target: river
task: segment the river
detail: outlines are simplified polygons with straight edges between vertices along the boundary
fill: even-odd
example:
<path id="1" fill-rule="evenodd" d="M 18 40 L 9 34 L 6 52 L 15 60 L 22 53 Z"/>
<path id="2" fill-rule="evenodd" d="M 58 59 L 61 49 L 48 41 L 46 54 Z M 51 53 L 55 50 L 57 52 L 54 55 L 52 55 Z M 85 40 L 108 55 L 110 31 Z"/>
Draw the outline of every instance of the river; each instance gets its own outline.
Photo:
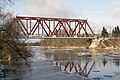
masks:
<path id="1" fill-rule="evenodd" d="M 32 73 L 34 73 L 34 74 L 33 80 L 39 80 L 38 77 L 40 77 L 38 72 L 42 69 L 39 64 L 39 67 L 37 64 L 38 60 L 39 62 L 48 61 L 52 61 L 52 66 L 57 66 L 59 67 L 61 72 L 64 71 L 70 74 L 76 74 L 77 76 L 82 76 L 75 72 L 80 72 L 80 68 L 81 66 L 82 72 L 83 70 L 84 76 L 83 74 L 81 75 L 85 77 L 86 77 L 85 74 L 88 74 L 87 79 L 88 78 L 92 80 L 113 80 L 115 77 L 120 76 L 120 50 L 116 50 L 102 49 L 81 49 L 63 48 L 59 48 L 61 49 L 55 48 L 45 48 L 37 46 L 33 46 L 35 47 L 32 47 L 32 52 L 34 55 L 34 57 L 30 60 L 32 61 L 31 65 L 32 65 L 30 70 L 18 73 L 10 73 L 11 75 L 10 75 L 5 78 L 2 79 L 5 80 L 10 80 L 14 79 L 12 78 L 15 77 L 17 78 L 13 80 L 27 80 L 26 77 L 28 77 L 33 76 Z M 72 68 L 72 66 L 74 63 L 74 68 Z M 71 63 L 68 65 L 67 67 L 67 63 Z M 34 70 L 37 69 L 37 72 Z M 46 80 L 50 80 L 48 79 L 46 78 Z M 43 67 L 47 65 L 42 66 Z M 88 73 L 90 71 L 89 75 Z M 65 68 L 66 65 L 66 70 Z M 80 67 L 78 66 L 80 65 Z M 92 66 L 93 64 L 93 68 Z M 86 65 L 86 69 L 85 67 Z M 71 67 L 71 71 L 70 69 Z M 90 69 L 91 67 L 91 71 Z M 14 76 L 12 77 L 10 76 Z M 32 80 L 31 78 L 30 80 Z M 77 71 L 76 70 L 77 68 Z"/>

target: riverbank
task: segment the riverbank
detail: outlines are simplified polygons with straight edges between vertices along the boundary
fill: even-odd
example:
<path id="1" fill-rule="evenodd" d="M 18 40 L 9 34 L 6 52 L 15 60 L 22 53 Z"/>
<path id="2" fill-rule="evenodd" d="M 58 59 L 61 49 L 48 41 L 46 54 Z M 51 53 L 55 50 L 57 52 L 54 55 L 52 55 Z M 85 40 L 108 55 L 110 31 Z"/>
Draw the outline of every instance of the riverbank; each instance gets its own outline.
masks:
<path id="1" fill-rule="evenodd" d="M 53 47 L 51 46 L 58 47 L 80 47 L 78 48 L 85 47 L 89 47 L 89 45 L 90 45 L 92 40 L 90 39 L 81 38 L 80 40 L 79 38 L 73 39 L 66 39 L 68 38 L 64 39 L 65 38 L 61 39 L 49 39 L 41 40 L 39 44 L 40 44 L 40 46 L 46 47 L 49 46 Z"/>
<path id="2" fill-rule="evenodd" d="M 48 48 L 69 48 L 80 49 L 78 48 L 84 49 L 82 48 L 86 49 L 84 48 L 91 48 L 104 49 L 102 48 L 111 49 L 120 49 L 120 39 L 118 38 L 99 38 L 102 40 L 97 39 L 96 40 L 96 41 L 100 40 L 99 41 L 97 46 L 95 41 L 95 44 L 94 41 L 95 40 L 89 39 L 84 39 L 86 38 L 82 39 L 84 38 L 80 39 L 79 38 L 77 39 L 49 39 L 41 40 L 39 44 L 41 46 Z M 89 47 L 92 45 L 90 44 L 94 44 L 92 46 L 95 46 L 96 45 L 96 47 Z"/>
<path id="3" fill-rule="evenodd" d="M 2 78 L 1 80 L 89 80 L 84 78 L 83 78 L 77 75 L 68 73 L 66 72 L 64 72 L 58 68 L 52 65 L 52 61 L 36 61 L 32 63 L 31 66 L 31 70 L 29 71 L 22 72 L 16 73 L 15 72 L 13 76 L 13 73 L 9 74 L 6 78 Z"/>
<path id="4" fill-rule="evenodd" d="M 99 47 L 95 48 L 83 47 L 70 46 L 60 47 L 48 46 L 40 46 L 43 48 L 56 49 L 107 49 L 108 51 L 108 49 L 112 50 L 110 49 L 115 50 L 119 50 L 120 48 L 120 47 L 112 47 L 100 48 Z"/>

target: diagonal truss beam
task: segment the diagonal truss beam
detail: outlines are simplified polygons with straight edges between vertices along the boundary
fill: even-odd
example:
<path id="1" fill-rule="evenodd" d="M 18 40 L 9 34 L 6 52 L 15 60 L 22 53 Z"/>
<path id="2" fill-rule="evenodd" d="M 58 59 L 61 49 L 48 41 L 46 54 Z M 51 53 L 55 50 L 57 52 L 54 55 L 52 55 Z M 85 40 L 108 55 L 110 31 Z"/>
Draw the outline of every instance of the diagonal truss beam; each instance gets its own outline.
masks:
<path id="1" fill-rule="evenodd" d="M 15 19 L 17 23 L 18 26 L 21 30 L 25 36 L 28 35 L 33 35 L 35 34 L 40 35 L 38 34 L 45 35 L 50 37 L 54 35 L 55 35 L 59 37 L 59 35 L 63 35 L 63 34 L 67 36 L 68 37 L 72 37 L 76 35 L 81 35 L 82 31 L 83 33 L 84 31 L 85 35 L 89 35 L 90 34 L 94 36 L 95 35 L 92 29 L 88 23 L 87 20 L 81 19 L 75 19 L 59 18 L 52 18 L 36 17 L 30 17 L 16 16 L 16 19 Z M 61 31 L 64 31 L 64 33 L 61 33 Z M 60 33 L 57 32 L 60 31 Z"/>

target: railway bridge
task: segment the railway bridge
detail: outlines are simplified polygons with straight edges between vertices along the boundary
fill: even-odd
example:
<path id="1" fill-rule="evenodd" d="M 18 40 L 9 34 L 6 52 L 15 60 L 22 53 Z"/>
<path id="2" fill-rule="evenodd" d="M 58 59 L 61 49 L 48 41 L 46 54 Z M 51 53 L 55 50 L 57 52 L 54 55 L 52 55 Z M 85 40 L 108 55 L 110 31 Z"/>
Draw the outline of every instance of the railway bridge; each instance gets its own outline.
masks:
<path id="1" fill-rule="evenodd" d="M 17 27 L 19 27 L 21 31 L 24 35 L 24 36 L 29 37 L 34 37 L 32 38 L 37 37 L 46 39 L 51 38 L 93 38 L 95 35 L 92 29 L 88 23 L 87 20 L 83 19 L 75 19 L 59 18 L 52 18 L 38 17 L 34 17 L 20 16 L 16 16 L 15 20 L 17 24 Z"/>

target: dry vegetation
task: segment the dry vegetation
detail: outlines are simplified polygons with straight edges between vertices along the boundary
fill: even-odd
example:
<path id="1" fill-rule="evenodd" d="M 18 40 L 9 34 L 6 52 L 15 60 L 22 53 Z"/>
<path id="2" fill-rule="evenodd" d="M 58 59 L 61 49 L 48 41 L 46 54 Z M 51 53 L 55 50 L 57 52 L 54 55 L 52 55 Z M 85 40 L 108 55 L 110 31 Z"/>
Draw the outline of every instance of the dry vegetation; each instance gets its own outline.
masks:
<path id="1" fill-rule="evenodd" d="M 19 34 L 19 31 L 14 24 L 13 20 L 9 21 L 3 24 L 0 28 L 0 61 L 8 63 L 19 63 L 21 61 L 26 62 L 27 65 L 29 62 L 27 59 L 27 58 L 32 56 L 32 55 L 29 49 L 25 46 L 23 46 L 24 43 L 23 42 L 19 40 L 19 36 L 20 38 L 21 34 Z"/>
<path id="2" fill-rule="evenodd" d="M 70 46 L 75 47 L 85 47 L 85 48 L 89 47 L 89 46 L 91 42 L 91 40 L 89 39 L 44 39 L 46 40 L 42 40 L 40 43 L 41 46 L 45 46 L 48 47 L 46 46 L 57 47 L 72 47 Z"/>
<path id="3" fill-rule="evenodd" d="M 108 47 L 109 48 L 117 49 L 120 48 L 120 38 L 114 38 L 114 39 L 113 38 L 112 39 L 104 40 L 102 45 L 102 43 L 98 45 L 98 47 L 97 48 L 105 48 Z M 103 45 L 103 44 L 105 44 Z M 109 41 L 108 41 L 109 40 Z M 105 46 L 104 45 L 105 45 Z M 106 46 L 106 47 L 105 46 Z"/>
<path id="4" fill-rule="evenodd" d="M 14 66 L 15 65 L 21 64 L 21 62 L 26 63 L 24 64 L 29 65 L 29 61 L 28 58 L 32 56 L 31 51 L 25 46 L 24 42 L 23 42 L 18 38 L 22 36 L 20 33 L 19 29 L 17 28 L 12 15 L 10 12 L 5 12 L 4 10 L 7 5 L 12 4 L 13 4 L 12 0 L 1 0 L 0 3 L 0 64 L 7 65 L 5 66 L 12 65 Z"/>

